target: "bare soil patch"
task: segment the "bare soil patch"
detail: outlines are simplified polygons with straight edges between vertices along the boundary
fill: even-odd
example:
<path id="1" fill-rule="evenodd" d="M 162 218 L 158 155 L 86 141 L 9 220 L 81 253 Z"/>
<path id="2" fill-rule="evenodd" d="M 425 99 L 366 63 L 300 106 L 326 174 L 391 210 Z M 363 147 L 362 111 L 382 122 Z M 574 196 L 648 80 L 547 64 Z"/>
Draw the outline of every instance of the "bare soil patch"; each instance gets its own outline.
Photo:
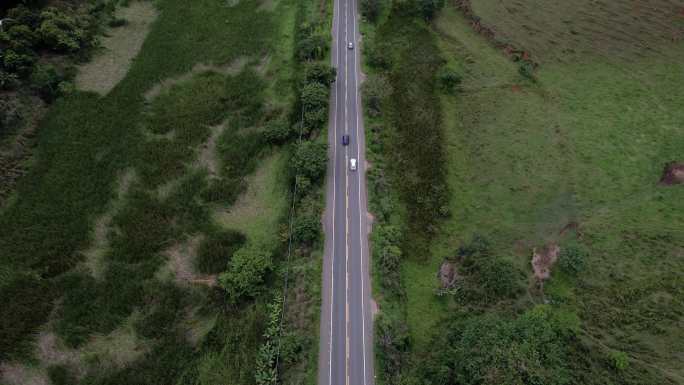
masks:
<path id="1" fill-rule="evenodd" d="M 2 384 L 11 385 L 49 385 L 50 383 L 45 372 L 37 368 L 28 367 L 17 363 L 2 363 L 0 366 L 0 378 Z"/>
<path id="2" fill-rule="evenodd" d="M 133 60 L 140 50 L 154 20 L 159 15 L 152 2 L 144 1 L 131 2 L 130 6 L 117 9 L 116 17 L 125 19 L 128 23 L 124 26 L 108 29 L 105 36 L 101 40 L 104 51 L 94 57 L 92 61 L 81 66 L 75 81 L 77 88 L 87 91 L 93 91 L 105 96 L 118 82 L 124 78 Z"/>
<path id="3" fill-rule="evenodd" d="M 443 289 L 448 289 L 453 287 L 456 282 L 458 277 L 455 265 L 451 261 L 444 260 L 440 266 L 437 276 L 440 282 L 440 287 Z"/>
<path id="4" fill-rule="evenodd" d="M 670 162 L 665 165 L 659 184 L 663 185 L 667 185 L 684 184 L 684 163 L 680 162 Z"/>
<path id="5" fill-rule="evenodd" d="M 535 278 L 539 281 L 550 279 L 551 269 L 556 262 L 561 248 L 555 243 L 544 245 L 538 252 L 536 248 L 533 249 L 532 265 Z"/>

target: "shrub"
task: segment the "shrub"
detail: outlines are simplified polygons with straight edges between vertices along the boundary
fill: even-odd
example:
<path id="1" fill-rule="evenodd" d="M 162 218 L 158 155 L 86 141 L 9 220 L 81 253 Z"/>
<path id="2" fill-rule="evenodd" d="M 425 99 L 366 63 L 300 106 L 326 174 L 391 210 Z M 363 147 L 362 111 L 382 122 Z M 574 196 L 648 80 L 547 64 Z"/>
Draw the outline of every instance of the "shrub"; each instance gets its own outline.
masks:
<path id="1" fill-rule="evenodd" d="M 391 93 L 391 86 L 385 76 L 379 75 L 371 75 L 364 83 L 362 87 L 363 96 L 365 103 L 367 113 L 372 116 L 377 116 L 381 114 L 383 100 Z"/>
<path id="2" fill-rule="evenodd" d="M 221 285 L 227 292 L 229 301 L 236 303 L 245 298 L 254 297 L 261 291 L 265 275 L 273 268 L 272 256 L 270 252 L 265 251 L 252 248 L 243 248 L 234 253 L 227 270 L 219 276 L 219 281 Z"/>
<path id="3" fill-rule="evenodd" d="M 565 247 L 562 247 L 559 256 L 559 262 L 561 269 L 567 273 L 574 275 L 579 273 L 584 270 L 585 264 L 585 251 L 577 245 L 569 245 Z"/>
<path id="4" fill-rule="evenodd" d="M 50 102 L 65 91 L 61 85 L 63 78 L 58 72 L 54 66 L 47 64 L 38 64 L 34 69 L 30 79 L 32 87 L 37 91 L 41 98 L 48 102 Z"/>
<path id="5" fill-rule="evenodd" d="M 537 306 L 512 321 L 490 313 L 486 315 L 454 320 L 444 327 L 446 334 L 442 333 L 436 336 L 431 346 L 430 356 L 425 360 L 426 364 L 420 371 L 421 377 L 427 380 L 426 383 L 444 384 L 449 383 L 455 378 L 459 378 L 458 384 L 536 384 L 563 385 L 571 383 L 568 343 L 572 340 L 573 332 L 562 323 L 552 309 L 546 306 Z"/>
<path id="6" fill-rule="evenodd" d="M 22 77 L 28 76 L 31 72 L 35 61 L 36 60 L 34 55 L 26 53 L 20 53 L 11 49 L 3 51 L 2 56 L 4 69 L 9 72 L 15 73 Z"/>
<path id="7" fill-rule="evenodd" d="M 1 70 L 0 71 L 0 89 L 5 90 L 10 90 L 15 88 L 19 83 L 19 78 L 17 74 L 11 73 Z"/>
<path id="8" fill-rule="evenodd" d="M 453 93 L 456 87 L 461 83 L 462 79 L 460 75 L 453 69 L 445 66 L 440 69 L 438 76 L 439 82 L 441 87 L 443 91 L 449 93 Z"/>
<path id="9" fill-rule="evenodd" d="M 264 136 L 269 143 L 276 144 L 282 144 L 284 143 L 293 136 L 293 131 L 288 122 L 282 119 L 275 119 L 268 123 L 264 132 Z"/>
<path id="10" fill-rule="evenodd" d="M 621 371 L 626 370 L 629 365 L 629 357 L 625 352 L 621 351 L 610 351 L 610 359 L 613 366 L 616 370 Z"/>
<path id="11" fill-rule="evenodd" d="M 216 274 L 225 271 L 232 256 L 245 242 L 245 236 L 237 231 L 227 230 L 209 234 L 205 240 L 200 244 L 195 265 L 198 272 L 205 274 Z"/>
<path id="12" fill-rule="evenodd" d="M 50 365 L 47 370 L 49 379 L 53 385 L 71 385 L 77 383 L 76 376 L 64 365 Z"/>
<path id="13" fill-rule="evenodd" d="M 408 328 L 404 321 L 398 319 L 387 313 L 380 313 L 375 322 L 376 345 L 379 350 L 378 355 L 378 359 L 382 373 L 388 378 L 388 383 L 396 383 L 390 379 L 395 378 L 401 370 L 406 359 L 406 354 L 410 348 L 410 338 Z"/>
<path id="14" fill-rule="evenodd" d="M 525 60 L 523 61 L 522 61 L 519 67 L 518 72 L 524 77 L 530 80 L 535 80 L 534 73 L 535 67 L 536 67 L 534 63 L 530 61 L 526 60 Z"/>

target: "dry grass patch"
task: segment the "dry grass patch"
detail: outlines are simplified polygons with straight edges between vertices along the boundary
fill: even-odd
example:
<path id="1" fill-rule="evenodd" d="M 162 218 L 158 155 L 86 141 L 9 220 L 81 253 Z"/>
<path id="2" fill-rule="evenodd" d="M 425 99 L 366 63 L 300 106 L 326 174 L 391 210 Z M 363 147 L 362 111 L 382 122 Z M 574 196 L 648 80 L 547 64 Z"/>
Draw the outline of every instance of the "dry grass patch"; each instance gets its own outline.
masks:
<path id="1" fill-rule="evenodd" d="M 224 131 L 226 127 L 226 123 L 225 122 L 217 126 L 210 127 L 210 131 L 211 133 L 208 139 L 200 148 L 196 163 L 198 167 L 207 169 L 211 177 L 218 176 L 219 160 L 217 157 L 216 146 L 217 140 Z"/>
<path id="2" fill-rule="evenodd" d="M 124 78 L 133 60 L 140 50 L 153 22 L 159 14 L 152 3 L 145 1 L 137 1 L 131 3 L 128 7 L 116 9 L 116 17 L 127 20 L 127 24 L 121 27 L 109 29 L 101 41 L 105 50 L 90 62 L 80 67 L 79 73 L 75 80 L 76 86 L 81 90 L 97 92 L 102 95 L 106 94 L 115 87 L 118 82 Z"/>
<path id="3" fill-rule="evenodd" d="M 190 238 L 184 242 L 180 242 L 175 244 L 165 251 L 168 261 L 164 266 L 157 274 L 157 278 L 161 280 L 167 280 L 172 279 L 175 283 L 180 285 L 195 284 L 210 286 L 215 286 L 217 282 L 217 275 L 208 275 L 198 274 L 194 267 L 194 263 L 200 243 L 202 242 L 203 236 L 198 235 Z"/>
<path id="4" fill-rule="evenodd" d="M 0 379 L 3 385 L 49 385 L 50 383 L 44 371 L 39 368 L 31 367 L 16 363 L 2 363 L 0 366 Z"/>
<path id="5" fill-rule="evenodd" d="M 173 86 L 188 81 L 198 74 L 206 72 L 214 72 L 226 75 L 234 75 L 239 73 L 249 62 L 249 58 L 246 56 L 241 56 L 226 65 L 213 65 L 201 63 L 195 65 L 191 71 L 179 76 L 162 80 L 146 92 L 145 93 L 145 97 L 148 102 L 150 102 L 164 91 L 169 89 Z"/>
<path id="6" fill-rule="evenodd" d="M 128 169 L 119 178 L 116 194 L 107 211 L 96 219 L 90 246 L 82 252 L 85 257 L 85 265 L 95 278 L 100 278 L 104 269 L 103 260 L 104 256 L 109 247 L 109 240 L 108 236 L 110 232 L 112 219 L 121 206 L 125 195 L 128 191 L 135 178 L 135 171 Z"/>
<path id="7" fill-rule="evenodd" d="M 286 200 L 287 192 L 279 179 L 282 163 L 285 159 L 282 153 L 276 153 L 264 159 L 255 173 L 248 178 L 248 188 L 237 200 L 234 205 L 226 209 L 220 208 L 215 211 L 214 215 L 217 222 L 226 228 L 239 231 L 247 236 L 248 243 L 272 246 L 277 240 L 277 229 L 280 217 L 287 204 Z"/>

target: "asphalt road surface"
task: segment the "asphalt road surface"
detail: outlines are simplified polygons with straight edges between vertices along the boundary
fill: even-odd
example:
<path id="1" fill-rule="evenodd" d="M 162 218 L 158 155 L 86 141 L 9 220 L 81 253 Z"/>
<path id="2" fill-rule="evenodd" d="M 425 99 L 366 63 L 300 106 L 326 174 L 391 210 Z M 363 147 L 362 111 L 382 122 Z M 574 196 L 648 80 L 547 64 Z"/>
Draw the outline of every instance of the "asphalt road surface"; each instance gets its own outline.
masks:
<path id="1" fill-rule="evenodd" d="M 325 254 L 324 258 L 319 361 L 319 385 L 374 385 L 371 300 L 370 292 L 367 211 L 365 176 L 365 143 L 361 105 L 359 95 L 360 62 L 358 44 L 360 40 L 357 16 L 357 0 L 335 0 L 333 23 L 332 64 L 337 70 L 337 77 L 331 92 L 329 139 L 329 160 L 326 192 L 325 229 Z M 350 170 L 350 158 L 357 158 L 357 171 Z M 349 135 L 349 145 L 342 146 L 342 135 Z M 348 48 L 349 41 L 353 43 L 353 49 Z"/>

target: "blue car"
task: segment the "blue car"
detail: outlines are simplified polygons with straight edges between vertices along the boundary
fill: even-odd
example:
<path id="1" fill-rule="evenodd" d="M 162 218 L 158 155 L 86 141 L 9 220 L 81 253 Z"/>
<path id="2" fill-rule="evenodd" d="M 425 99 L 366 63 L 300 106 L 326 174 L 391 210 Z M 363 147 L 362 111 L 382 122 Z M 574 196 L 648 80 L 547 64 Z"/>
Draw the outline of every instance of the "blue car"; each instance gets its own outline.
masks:
<path id="1" fill-rule="evenodd" d="M 342 144 L 346 146 L 347 145 L 349 144 L 349 135 L 343 135 L 342 138 Z"/>

